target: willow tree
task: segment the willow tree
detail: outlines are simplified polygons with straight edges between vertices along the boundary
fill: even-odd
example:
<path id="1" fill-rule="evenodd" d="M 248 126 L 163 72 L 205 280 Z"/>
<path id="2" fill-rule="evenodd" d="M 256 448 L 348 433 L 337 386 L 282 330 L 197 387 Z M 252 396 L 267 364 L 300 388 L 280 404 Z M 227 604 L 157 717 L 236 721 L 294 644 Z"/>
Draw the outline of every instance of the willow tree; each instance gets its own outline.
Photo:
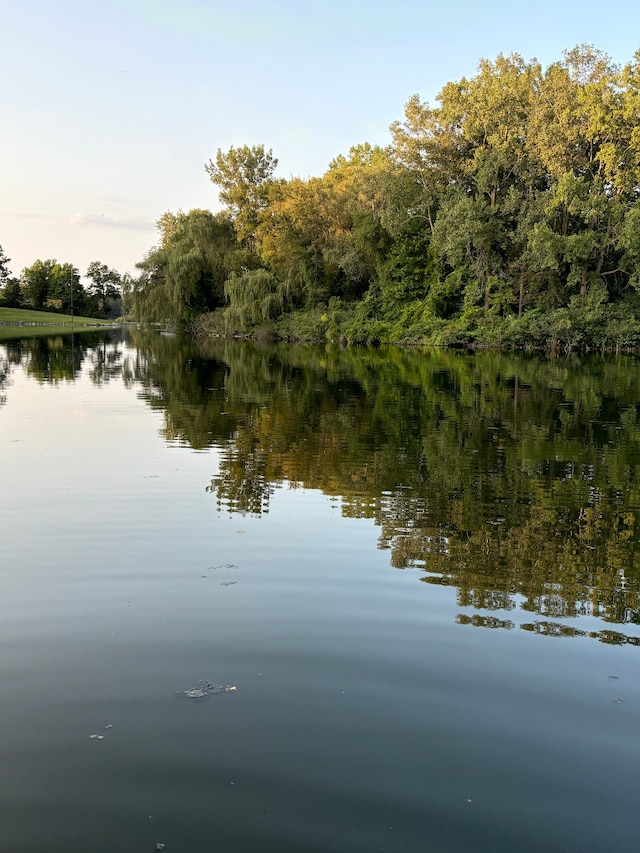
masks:
<path id="1" fill-rule="evenodd" d="M 257 326 L 264 324 L 282 314 L 291 302 L 290 283 L 281 281 L 265 268 L 237 273 L 232 273 L 225 283 L 224 291 L 228 306 L 225 312 L 225 326 L 229 332 L 246 332 Z"/>
<path id="2" fill-rule="evenodd" d="M 224 299 L 224 282 L 238 263 L 236 235 L 232 224 L 224 215 L 214 215 L 208 211 L 195 209 L 188 213 L 164 214 L 158 223 L 161 237 L 160 245 L 150 251 L 144 260 L 137 265 L 142 274 L 134 286 L 134 310 L 139 320 L 152 322 L 169 321 L 180 324 L 196 314 L 212 310 L 223 305 Z"/>

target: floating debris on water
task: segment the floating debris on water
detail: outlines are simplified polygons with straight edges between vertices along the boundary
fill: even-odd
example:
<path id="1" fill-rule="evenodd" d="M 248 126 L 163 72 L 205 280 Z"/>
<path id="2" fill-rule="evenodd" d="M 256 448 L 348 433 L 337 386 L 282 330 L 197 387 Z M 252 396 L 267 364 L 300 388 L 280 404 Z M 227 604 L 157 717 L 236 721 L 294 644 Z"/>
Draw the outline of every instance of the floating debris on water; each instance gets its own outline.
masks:
<path id="1" fill-rule="evenodd" d="M 104 729 L 107 730 L 113 728 L 113 724 L 108 724 L 104 726 Z"/>
<path id="2" fill-rule="evenodd" d="M 101 740 L 105 739 L 103 735 L 94 734 L 90 734 L 90 739 L 95 740 Z"/>
<path id="3" fill-rule="evenodd" d="M 223 686 L 207 680 L 199 680 L 193 688 L 183 691 L 183 695 L 192 699 L 201 699 L 206 697 L 224 692 L 230 692 L 238 690 L 236 686 L 229 685 Z"/>
<path id="4" fill-rule="evenodd" d="M 237 583 L 237 581 L 228 581 L 224 582 L 221 582 L 220 585 L 224 586 L 228 586 L 233 585 Z"/>
<path id="5" fill-rule="evenodd" d="M 164 850 L 166 846 L 164 843 L 158 842 L 156 845 L 155 849 L 158 850 Z"/>

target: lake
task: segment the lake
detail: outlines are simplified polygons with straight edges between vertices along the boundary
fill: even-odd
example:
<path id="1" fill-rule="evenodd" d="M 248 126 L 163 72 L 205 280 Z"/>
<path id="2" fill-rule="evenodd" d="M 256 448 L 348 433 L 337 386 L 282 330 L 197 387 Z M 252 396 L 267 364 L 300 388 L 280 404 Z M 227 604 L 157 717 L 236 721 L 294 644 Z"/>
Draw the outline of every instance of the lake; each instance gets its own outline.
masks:
<path id="1" fill-rule="evenodd" d="M 569 357 L 278 345 L 216 340 L 202 344 L 140 331 L 21 337 L 4 330 L 0 346 L 0 850 L 15 853 L 146 853 L 386 851 L 623 853 L 638 849 L 637 788 L 640 761 L 640 363 L 633 357 Z"/>

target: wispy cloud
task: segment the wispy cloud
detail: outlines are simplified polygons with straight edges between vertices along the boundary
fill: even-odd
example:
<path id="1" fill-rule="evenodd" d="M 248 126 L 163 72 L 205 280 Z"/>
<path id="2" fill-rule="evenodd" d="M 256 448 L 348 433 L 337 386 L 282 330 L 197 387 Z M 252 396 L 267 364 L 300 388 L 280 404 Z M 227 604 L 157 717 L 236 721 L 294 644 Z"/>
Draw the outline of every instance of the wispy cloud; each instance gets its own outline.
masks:
<path id="1" fill-rule="evenodd" d="M 153 220 L 147 217 L 118 218 L 104 214 L 96 214 L 76 213 L 69 221 L 72 227 L 77 228 L 100 227 L 104 228 L 140 231 L 152 231 L 156 228 Z"/>
<path id="2" fill-rule="evenodd" d="M 107 214 L 75 213 L 71 218 L 57 215 L 35 212 L 10 212 L 0 211 L 0 215 L 7 216 L 14 218 L 44 221 L 51 221 L 66 222 L 74 228 L 79 229 L 93 227 L 134 231 L 151 232 L 155 230 L 155 221 L 149 217 L 118 217 Z"/>

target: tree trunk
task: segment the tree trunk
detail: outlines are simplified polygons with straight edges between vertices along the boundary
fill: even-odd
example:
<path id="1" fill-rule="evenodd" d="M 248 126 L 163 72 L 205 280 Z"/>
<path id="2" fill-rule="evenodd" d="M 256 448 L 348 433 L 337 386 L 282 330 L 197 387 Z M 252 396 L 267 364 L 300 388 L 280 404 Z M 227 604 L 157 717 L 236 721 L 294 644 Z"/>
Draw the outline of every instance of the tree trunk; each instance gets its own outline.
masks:
<path id="1" fill-rule="evenodd" d="M 523 307 L 524 285 L 523 279 L 521 276 L 519 287 L 519 291 L 518 314 L 519 319 L 522 315 Z"/>
<path id="2" fill-rule="evenodd" d="M 582 266 L 582 274 L 580 290 L 580 295 L 583 301 L 586 299 L 587 291 L 587 274 L 588 264 L 586 261 Z"/>

